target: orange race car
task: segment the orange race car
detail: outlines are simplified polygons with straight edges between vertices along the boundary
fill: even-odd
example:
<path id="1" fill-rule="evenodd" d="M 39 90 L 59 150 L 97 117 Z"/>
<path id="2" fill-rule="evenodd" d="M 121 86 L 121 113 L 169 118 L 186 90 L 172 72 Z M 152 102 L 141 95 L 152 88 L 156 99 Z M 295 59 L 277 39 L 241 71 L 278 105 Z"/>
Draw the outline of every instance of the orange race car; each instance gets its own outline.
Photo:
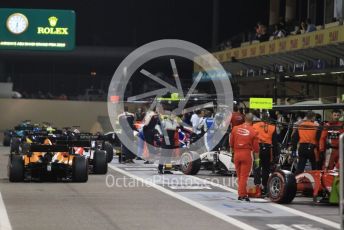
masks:
<path id="1" fill-rule="evenodd" d="M 87 182 L 88 178 L 88 163 L 85 157 L 74 153 L 73 149 L 66 145 L 53 145 L 48 138 L 43 144 L 31 144 L 27 151 L 21 155 L 17 155 L 11 154 L 9 157 L 8 174 L 10 182 L 21 182 L 27 180 L 55 179 L 60 180 L 70 180 L 74 182 Z"/>

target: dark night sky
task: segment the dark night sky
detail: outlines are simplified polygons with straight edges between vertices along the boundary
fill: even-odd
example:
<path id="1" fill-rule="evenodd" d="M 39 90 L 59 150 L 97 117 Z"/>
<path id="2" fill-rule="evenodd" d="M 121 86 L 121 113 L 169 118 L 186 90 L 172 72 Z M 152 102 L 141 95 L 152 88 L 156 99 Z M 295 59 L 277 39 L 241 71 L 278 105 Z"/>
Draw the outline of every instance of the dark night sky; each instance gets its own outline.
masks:
<path id="1" fill-rule="evenodd" d="M 0 2 L 0 7 L 6 8 L 35 8 L 58 9 L 71 9 L 75 10 L 77 17 L 77 45 L 114 46 L 138 46 L 151 41 L 166 38 L 175 38 L 190 41 L 207 48 L 211 47 L 212 17 L 212 0 L 124 0 L 120 1 L 116 0 L 58 0 L 54 1 L 44 0 L 6 0 Z M 219 31 L 219 41 L 222 41 L 242 31 L 251 30 L 257 21 L 267 22 L 268 8 L 268 0 L 242 0 L 238 1 L 226 0 L 220 0 Z"/>

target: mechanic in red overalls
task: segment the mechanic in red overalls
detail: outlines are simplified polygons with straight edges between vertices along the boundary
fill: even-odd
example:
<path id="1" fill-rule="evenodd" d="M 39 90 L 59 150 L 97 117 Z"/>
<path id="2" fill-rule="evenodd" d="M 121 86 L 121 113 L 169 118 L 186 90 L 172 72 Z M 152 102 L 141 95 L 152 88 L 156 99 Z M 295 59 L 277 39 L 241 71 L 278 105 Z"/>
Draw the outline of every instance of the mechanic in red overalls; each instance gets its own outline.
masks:
<path id="1" fill-rule="evenodd" d="M 239 110 L 238 106 L 236 105 L 233 106 L 233 111 L 230 123 L 232 129 L 236 126 L 243 124 L 245 121 L 245 117 Z"/>
<path id="2" fill-rule="evenodd" d="M 245 123 L 241 125 L 234 127 L 231 134 L 230 142 L 230 146 L 234 153 L 234 162 L 238 180 L 238 200 L 250 201 L 248 197 L 247 188 L 247 183 L 252 167 L 253 160 L 252 151 L 256 157 L 254 158 L 259 158 L 259 150 L 258 135 L 252 126 L 253 124 L 253 116 L 252 112 L 245 115 Z"/>
<path id="3" fill-rule="evenodd" d="M 332 113 L 332 121 L 328 122 L 324 124 L 324 128 L 322 132 L 319 145 L 319 149 L 322 154 L 325 154 L 325 158 L 326 160 L 324 166 L 324 168 L 331 170 L 336 166 L 337 170 L 339 167 L 339 138 L 340 134 L 344 132 L 344 123 L 338 120 L 341 116 L 341 111 L 339 110 L 333 110 Z"/>

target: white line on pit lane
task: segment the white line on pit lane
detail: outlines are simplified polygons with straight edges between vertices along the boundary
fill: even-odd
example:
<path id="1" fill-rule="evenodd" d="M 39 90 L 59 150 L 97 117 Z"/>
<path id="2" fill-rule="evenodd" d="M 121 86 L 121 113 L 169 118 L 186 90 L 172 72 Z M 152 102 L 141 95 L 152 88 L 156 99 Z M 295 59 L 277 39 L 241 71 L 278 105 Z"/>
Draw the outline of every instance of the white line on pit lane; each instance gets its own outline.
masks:
<path id="1" fill-rule="evenodd" d="M 290 213 L 318 222 L 322 224 L 327 225 L 334 228 L 339 229 L 340 229 L 340 224 L 335 222 L 324 219 L 298 210 L 288 207 L 275 203 L 270 203 L 271 205 L 275 207 L 283 210 Z M 226 186 L 222 185 L 209 181 L 208 182 L 209 184 L 215 187 L 221 188 L 224 190 L 232 192 L 236 194 L 237 194 L 237 190 L 234 189 Z M 207 180 L 196 177 L 199 181 L 207 181 Z M 259 200 L 264 200 L 262 199 L 256 199 Z"/>
<path id="2" fill-rule="evenodd" d="M 138 181 L 156 189 L 172 197 L 182 201 L 207 213 L 225 221 L 241 229 L 248 230 L 258 230 L 258 229 L 234 218 L 225 215 L 219 212 L 205 206 L 190 199 L 180 195 L 174 192 L 154 183 L 150 181 L 146 181 L 146 180 L 114 166 L 109 164 L 108 166 L 112 169 L 118 172 L 134 179 Z"/>
<path id="3" fill-rule="evenodd" d="M 5 205 L 3 201 L 1 193 L 0 194 L 0 230 L 12 230 L 12 226 L 11 226 L 10 222 L 6 209 Z"/>
<path id="4" fill-rule="evenodd" d="M 168 187 L 174 190 L 202 190 L 207 189 L 205 190 L 209 190 L 213 189 L 209 186 L 199 185 L 172 185 Z"/>
<path id="5" fill-rule="evenodd" d="M 340 224 L 326 219 L 309 214 L 298 210 L 274 203 L 268 203 L 275 207 L 295 215 L 318 222 L 322 224 L 327 225 L 336 229 L 340 229 Z M 204 184 L 210 185 L 214 187 L 217 187 L 230 192 L 237 194 L 237 190 L 226 186 L 224 185 L 218 184 L 214 182 L 209 181 L 205 179 L 199 178 L 195 176 L 190 176 L 201 182 Z M 252 201 L 257 202 L 269 202 L 263 199 L 251 199 Z M 124 172 L 126 172 L 114 166 L 110 165 L 109 166 L 109 167 L 115 170 L 119 169 L 120 170 Z M 139 178 L 140 182 L 145 180 L 134 175 L 130 174 L 131 175 L 137 178 Z M 157 185 L 157 186 L 161 187 L 158 185 Z"/>

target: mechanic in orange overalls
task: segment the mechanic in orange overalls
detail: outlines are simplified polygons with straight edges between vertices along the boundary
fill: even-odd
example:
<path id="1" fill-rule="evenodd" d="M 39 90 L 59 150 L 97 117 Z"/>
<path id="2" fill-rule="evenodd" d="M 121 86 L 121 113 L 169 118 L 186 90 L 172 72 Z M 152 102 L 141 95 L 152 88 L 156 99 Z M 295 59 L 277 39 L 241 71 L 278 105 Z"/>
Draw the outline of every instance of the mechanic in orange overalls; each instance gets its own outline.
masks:
<path id="1" fill-rule="evenodd" d="M 317 137 L 319 130 L 319 125 L 315 121 L 315 113 L 311 111 L 308 111 L 304 120 L 300 122 L 297 128 L 292 136 L 292 152 L 296 152 L 297 147 L 298 142 L 299 144 L 298 152 L 299 160 L 297 167 L 296 174 L 303 173 L 308 159 L 311 164 L 312 170 L 316 170 L 317 166 L 316 162 L 315 149 L 318 143 Z"/>
<path id="2" fill-rule="evenodd" d="M 268 123 L 269 119 L 269 115 L 267 111 L 262 112 L 262 117 L 261 121 L 255 122 L 252 127 L 257 131 L 258 135 L 259 143 L 259 157 L 260 161 L 257 168 L 254 171 L 255 175 L 254 176 L 255 178 L 254 183 L 257 185 L 262 184 L 263 188 L 263 194 L 267 194 L 267 184 L 270 172 L 273 165 L 278 163 L 279 152 L 278 138 L 276 130 L 276 125 Z"/>
<path id="3" fill-rule="evenodd" d="M 341 111 L 339 110 L 333 110 L 332 113 L 332 121 L 328 122 L 324 124 L 324 128 L 322 132 L 319 144 L 319 149 L 322 154 L 325 154 L 325 158 L 326 160 L 324 166 L 324 168 L 331 170 L 336 166 L 337 170 L 339 167 L 339 138 L 340 134 L 344 132 L 344 123 L 338 120 L 341 116 Z"/>
<path id="4" fill-rule="evenodd" d="M 253 152 L 256 159 L 259 158 L 259 153 L 258 135 L 252 126 L 253 124 L 253 116 L 252 112 L 245 115 L 245 123 L 241 125 L 234 127 L 231 134 L 230 142 L 230 146 L 234 153 L 234 162 L 238 180 L 238 200 L 250 201 L 248 197 L 247 188 L 247 183 L 252 167 L 253 160 L 252 153 Z"/>

